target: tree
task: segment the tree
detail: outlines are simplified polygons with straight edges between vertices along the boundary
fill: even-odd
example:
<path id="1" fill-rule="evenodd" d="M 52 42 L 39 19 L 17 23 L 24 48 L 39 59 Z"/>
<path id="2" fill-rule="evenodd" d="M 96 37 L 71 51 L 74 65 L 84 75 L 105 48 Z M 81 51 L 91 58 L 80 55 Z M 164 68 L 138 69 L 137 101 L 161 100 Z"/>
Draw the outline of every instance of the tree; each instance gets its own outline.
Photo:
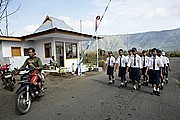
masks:
<path id="1" fill-rule="evenodd" d="M 12 0 L 0 0 L 0 24 L 2 20 L 6 18 L 6 29 L 8 25 L 7 21 L 7 17 L 14 14 L 15 13 L 20 9 L 20 4 L 17 8 L 17 9 L 9 13 L 8 13 L 7 9 L 8 11 L 8 7 L 10 3 Z M 2 35 L 2 32 L 0 28 L 1 33 Z M 7 33 L 8 35 L 8 32 Z"/>

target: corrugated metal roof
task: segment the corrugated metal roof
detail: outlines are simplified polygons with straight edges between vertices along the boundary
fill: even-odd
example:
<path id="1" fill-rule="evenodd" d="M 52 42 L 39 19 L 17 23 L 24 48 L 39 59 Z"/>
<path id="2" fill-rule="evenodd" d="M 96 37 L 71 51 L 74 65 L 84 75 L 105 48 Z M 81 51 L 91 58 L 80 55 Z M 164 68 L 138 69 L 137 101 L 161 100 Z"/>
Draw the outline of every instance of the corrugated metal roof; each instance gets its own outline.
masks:
<path id="1" fill-rule="evenodd" d="M 48 30 L 54 28 L 60 29 L 64 30 L 71 31 L 75 32 L 76 31 L 69 26 L 62 20 L 55 18 L 47 16 L 46 17 L 46 18 L 42 24 L 34 33 L 36 33 Z"/>

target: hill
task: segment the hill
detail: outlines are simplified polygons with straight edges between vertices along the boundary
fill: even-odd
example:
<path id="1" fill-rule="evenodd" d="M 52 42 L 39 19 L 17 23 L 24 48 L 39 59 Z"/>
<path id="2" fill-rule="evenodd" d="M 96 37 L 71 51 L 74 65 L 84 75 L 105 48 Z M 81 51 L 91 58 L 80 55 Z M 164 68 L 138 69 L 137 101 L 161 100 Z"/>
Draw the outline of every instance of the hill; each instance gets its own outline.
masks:
<path id="1" fill-rule="evenodd" d="M 125 50 L 127 50 L 133 47 L 137 47 L 139 51 L 140 50 L 154 48 L 154 47 L 165 50 L 166 51 L 173 51 L 180 50 L 180 28 L 178 29 L 168 30 L 158 31 L 146 32 L 142 33 L 130 34 L 110 35 L 104 35 L 102 40 L 99 40 L 99 48 L 109 51 L 109 50 L 116 51 L 120 48 L 122 48 Z M 91 47 L 91 49 L 95 50 L 96 46 L 96 45 L 94 42 Z"/>

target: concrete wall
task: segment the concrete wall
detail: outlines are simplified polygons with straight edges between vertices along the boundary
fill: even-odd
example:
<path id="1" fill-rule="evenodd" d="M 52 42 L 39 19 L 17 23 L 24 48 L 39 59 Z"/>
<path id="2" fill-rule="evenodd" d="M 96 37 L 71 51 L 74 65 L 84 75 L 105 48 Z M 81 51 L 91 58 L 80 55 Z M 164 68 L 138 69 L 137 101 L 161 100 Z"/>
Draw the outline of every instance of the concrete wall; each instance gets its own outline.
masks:
<path id="1" fill-rule="evenodd" d="M 0 55 L 1 55 L 0 59 L 0 63 L 1 65 L 3 60 L 2 53 L 2 41 L 0 41 Z"/>
<path id="2" fill-rule="evenodd" d="M 0 44 L 1 47 L 0 50 L 1 57 L 0 55 L 0 60 L 2 63 L 3 64 L 11 64 L 10 69 L 19 68 L 22 66 L 25 60 L 28 56 L 24 56 L 24 48 L 28 48 L 32 46 L 32 42 L 21 42 L 5 41 L 1 41 Z M 11 48 L 12 47 L 21 47 L 21 56 L 16 57 L 12 57 Z"/>
<path id="3" fill-rule="evenodd" d="M 53 43 L 53 39 L 51 38 L 48 39 L 46 39 L 33 41 L 33 47 L 34 47 L 36 51 L 36 55 L 40 58 L 41 58 L 42 63 L 44 64 L 48 64 L 50 60 L 50 58 L 45 58 L 45 54 L 44 43 L 51 43 L 52 51 L 53 54 L 53 49 L 55 48 L 52 47 Z"/>
<path id="4" fill-rule="evenodd" d="M 32 42 L 28 41 L 29 42 L 20 42 L 6 41 L 2 41 L 2 57 L 12 57 L 11 48 L 12 47 L 21 47 L 21 56 L 24 56 L 24 48 L 28 48 L 32 46 Z"/>
<path id="5" fill-rule="evenodd" d="M 10 67 L 11 70 L 15 69 L 13 68 L 18 68 L 19 69 L 24 63 L 24 61 L 29 57 L 27 56 L 19 56 L 17 57 L 4 57 L 3 60 L 3 64 L 11 64 Z"/>
<path id="6" fill-rule="evenodd" d="M 80 53 L 79 52 L 79 42 L 77 41 L 72 40 L 62 39 L 54 38 L 53 40 L 54 44 L 54 48 L 55 48 L 55 43 L 56 41 L 60 42 L 64 42 L 64 66 L 66 67 L 70 67 L 71 69 L 73 62 L 74 64 L 74 69 L 78 68 L 77 67 L 77 65 L 79 61 L 78 62 L 79 58 L 79 54 L 78 54 L 78 58 L 74 59 L 66 59 L 66 55 L 65 42 L 68 42 L 77 43 L 77 53 Z M 55 53 L 56 53 L 56 49 L 54 49 Z M 57 55 L 55 54 L 54 54 L 55 56 Z"/>
<path id="7" fill-rule="evenodd" d="M 65 67 L 70 67 L 71 69 L 73 62 L 74 64 L 74 69 L 78 68 L 77 67 L 78 62 L 79 58 L 79 54 L 78 54 L 78 58 L 74 59 L 66 59 L 66 55 L 65 42 L 68 42 L 77 43 L 77 52 L 79 53 L 79 42 L 77 41 L 64 39 L 54 38 L 48 38 L 46 39 L 30 41 L 17 42 L 7 41 L 2 41 L 0 42 L 0 46 L 3 46 L 0 49 L 0 54 L 2 54 L 2 57 L 0 57 L 0 61 L 1 59 L 3 64 L 8 63 L 14 64 L 13 66 L 13 67 L 17 67 L 21 66 L 27 57 L 28 56 L 23 57 L 19 57 L 13 58 L 12 55 L 11 51 L 11 47 L 21 47 L 21 55 L 24 56 L 24 48 L 34 47 L 36 51 L 36 55 L 41 58 L 43 64 L 48 64 L 50 60 L 50 58 L 45 58 L 45 54 L 44 43 L 51 43 L 52 52 L 52 56 L 53 54 L 56 58 L 56 48 L 55 43 L 56 41 L 63 42 L 64 42 L 64 63 Z M 15 64 L 16 62 L 17 64 L 16 66 Z M 18 61 L 19 60 L 21 61 Z"/>

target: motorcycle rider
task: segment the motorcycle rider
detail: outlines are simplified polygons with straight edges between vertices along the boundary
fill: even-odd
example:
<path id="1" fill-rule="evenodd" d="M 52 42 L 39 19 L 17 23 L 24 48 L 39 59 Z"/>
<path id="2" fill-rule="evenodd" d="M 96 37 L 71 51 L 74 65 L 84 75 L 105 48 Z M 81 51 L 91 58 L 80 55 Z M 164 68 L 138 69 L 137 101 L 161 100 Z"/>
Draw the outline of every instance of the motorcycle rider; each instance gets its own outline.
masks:
<path id="1" fill-rule="evenodd" d="M 42 70 L 43 66 L 40 58 L 36 56 L 35 49 L 31 47 L 28 49 L 29 58 L 26 59 L 24 63 L 20 69 L 20 70 L 27 67 L 30 69 L 30 84 L 32 84 L 37 87 L 38 91 L 40 92 L 39 94 L 40 96 L 42 92 L 41 87 L 41 83 L 39 83 L 38 78 L 39 80 L 38 72 L 40 72 Z M 39 71 L 34 71 L 37 70 Z M 35 72 L 37 73 L 34 73 Z"/>

